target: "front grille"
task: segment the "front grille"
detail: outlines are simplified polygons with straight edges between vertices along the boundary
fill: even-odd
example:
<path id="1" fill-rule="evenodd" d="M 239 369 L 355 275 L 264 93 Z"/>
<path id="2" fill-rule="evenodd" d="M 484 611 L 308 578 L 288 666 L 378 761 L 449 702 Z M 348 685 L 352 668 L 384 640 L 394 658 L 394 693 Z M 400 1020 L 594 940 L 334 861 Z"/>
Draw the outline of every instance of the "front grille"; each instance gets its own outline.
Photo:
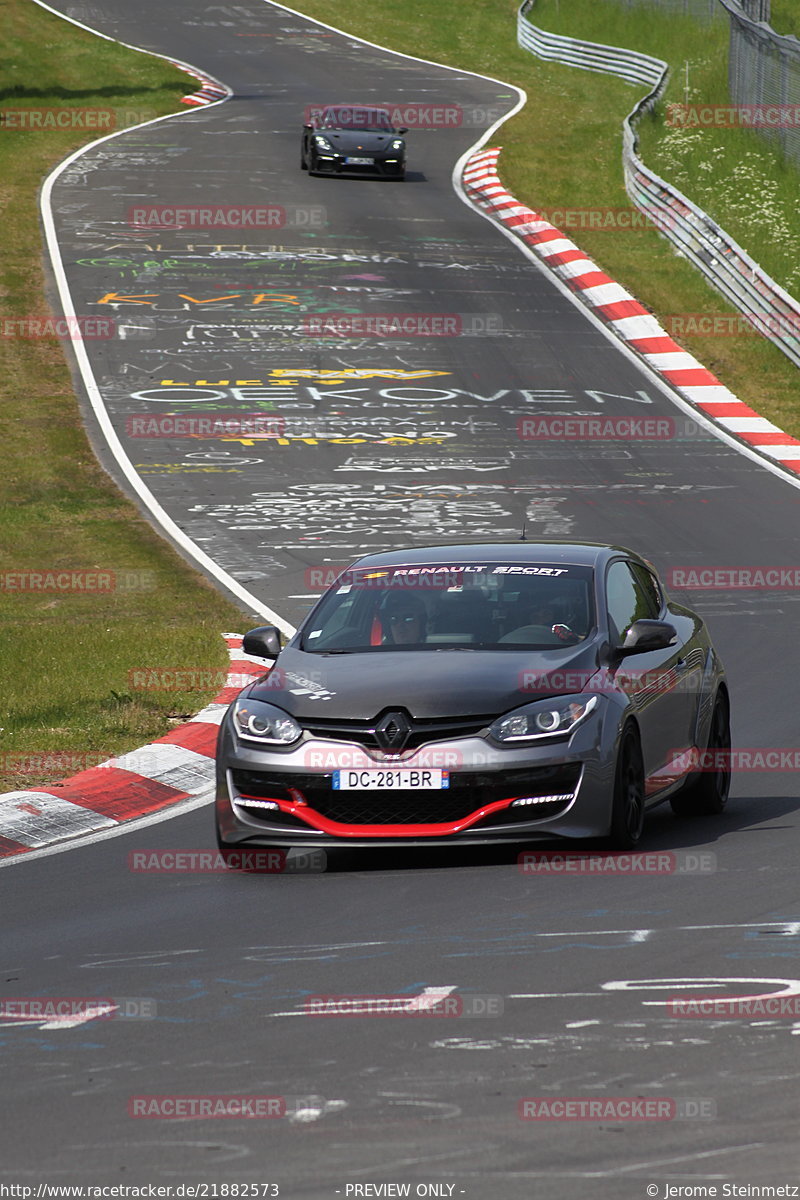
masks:
<path id="1" fill-rule="evenodd" d="M 310 807 L 326 818 L 344 824 L 431 824 L 455 822 L 468 816 L 484 805 L 503 799 L 525 796 L 572 795 L 577 787 L 581 771 L 580 763 L 558 766 L 515 770 L 502 773 L 450 773 L 451 788 L 426 791 L 342 791 L 333 789 L 330 774 L 281 776 L 251 771 L 234 770 L 233 785 L 238 793 L 291 800 L 290 790 L 300 792 Z M 571 800 L 501 810 L 482 819 L 475 827 L 524 823 L 556 815 L 567 807 Z M 279 815 L 273 811 L 255 808 L 248 810 L 250 816 L 273 823 Z"/>
<path id="2" fill-rule="evenodd" d="M 414 749 L 430 741 L 446 741 L 476 735 L 493 722 L 495 715 L 464 718 L 409 719 L 411 730 L 403 750 Z M 375 728 L 385 711 L 371 720 L 327 720 L 314 718 L 312 722 L 304 722 L 306 729 L 315 737 L 355 743 L 371 749 L 380 749 L 375 734 Z"/>
<path id="3" fill-rule="evenodd" d="M 334 792 L 313 805 L 320 814 L 334 821 L 347 824 L 419 824 L 450 823 L 463 818 L 480 806 L 480 800 L 449 794 L 449 789 L 427 793 L 399 791 L 386 794 Z"/>

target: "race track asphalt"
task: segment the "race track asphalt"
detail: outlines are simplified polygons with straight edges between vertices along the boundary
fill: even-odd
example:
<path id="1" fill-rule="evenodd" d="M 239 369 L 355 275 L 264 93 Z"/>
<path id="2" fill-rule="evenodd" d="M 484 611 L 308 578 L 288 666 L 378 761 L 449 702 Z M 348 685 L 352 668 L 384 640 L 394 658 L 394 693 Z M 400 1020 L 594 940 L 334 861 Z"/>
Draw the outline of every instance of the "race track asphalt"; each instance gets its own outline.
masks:
<path id="1" fill-rule="evenodd" d="M 355 1184 L 437 1185 L 456 1197 L 629 1199 L 679 1185 L 796 1183 L 797 1071 L 790 1053 L 799 1023 L 786 1018 L 688 1019 L 669 1015 L 660 1001 L 691 989 L 726 996 L 782 991 L 797 973 L 796 775 L 776 770 L 739 773 L 724 815 L 683 823 L 661 808 L 649 820 L 643 849 L 663 856 L 655 874 L 523 874 L 511 849 L 334 855 L 326 873 L 139 872 L 132 852 L 212 849 L 212 817 L 204 809 L 61 853 L 10 863 L 1 873 L 3 998 L 80 997 L 112 1001 L 116 1016 L 66 1027 L 4 1014 L 0 1024 L 7 1114 L 0 1130 L 0 1183 L 277 1183 L 286 1197 L 356 1196 Z M 233 88 L 229 102 L 121 135 L 80 157 L 53 185 L 53 214 L 76 313 L 116 320 L 116 337 L 86 343 L 101 394 L 134 468 L 178 526 L 259 601 L 295 625 L 321 588 L 327 570 L 368 549 L 438 542 L 543 536 L 618 542 L 646 554 L 668 580 L 685 569 L 797 567 L 798 484 L 761 466 L 678 407 L 668 388 L 613 341 L 508 239 L 455 195 L 452 166 L 517 97 L 508 86 L 393 56 L 257 0 L 235 5 L 101 1 L 65 12 L 116 38 L 191 62 Z M 671 590 L 705 615 L 729 673 L 737 747 L 790 748 L 797 744 L 797 593 L 788 588 Z M 356 100 L 460 106 L 470 124 L 410 133 L 407 182 L 311 178 L 298 169 L 303 106 Z M 427 987 L 485 1000 L 492 1017 L 317 1017 L 306 1010 L 313 995 L 422 995 Z M 138 1120 L 128 1114 L 133 1096 L 282 1095 L 290 1114 L 278 1120 Z M 273 206 L 290 224 L 240 233 L 133 229 L 132 206 Z M 667 1121 L 526 1121 L 517 1114 L 523 1097 L 649 1097 L 674 1102 Z M 584 442 L 519 438 L 519 421 L 536 413 L 671 421 L 668 437 Z M 231 440 L 132 436 L 134 419 L 170 416 L 272 416 L 281 437 Z M 320 315 L 438 314 L 457 335 L 346 339 L 314 333 Z"/>

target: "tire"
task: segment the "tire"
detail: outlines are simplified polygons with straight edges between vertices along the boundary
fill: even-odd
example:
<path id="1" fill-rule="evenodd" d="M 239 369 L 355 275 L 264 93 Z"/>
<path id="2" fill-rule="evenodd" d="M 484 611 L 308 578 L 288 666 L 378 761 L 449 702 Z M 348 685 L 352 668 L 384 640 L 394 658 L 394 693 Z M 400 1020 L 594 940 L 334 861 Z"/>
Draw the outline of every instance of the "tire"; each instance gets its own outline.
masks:
<path id="1" fill-rule="evenodd" d="M 629 723 L 622 732 L 617 755 L 610 829 L 606 844 L 610 849 L 624 851 L 633 850 L 640 840 L 644 822 L 644 803 L 645 797 L 644 768 L 639 738 L 635 727 Z"/>
<path id="2" fill-rule="evenodd" d="M 672 810 L 677 816 L 694 816 L 719 814 L 725 809 L 729 792 L 731 775 L 729 758 L 714 770 L 700 772 L 670 799 Z M 719 692 L 716 698 L 711 720 L 707 751 L 729 751 L 731 746 L 729 702 L 724 692 Z"/>
<path id="3" fill-rule="evenodd" d="M 308 165 L 304 149 L 301 149 L 301 157 L 300 166 L 301 170 L 308 170 Z"/>

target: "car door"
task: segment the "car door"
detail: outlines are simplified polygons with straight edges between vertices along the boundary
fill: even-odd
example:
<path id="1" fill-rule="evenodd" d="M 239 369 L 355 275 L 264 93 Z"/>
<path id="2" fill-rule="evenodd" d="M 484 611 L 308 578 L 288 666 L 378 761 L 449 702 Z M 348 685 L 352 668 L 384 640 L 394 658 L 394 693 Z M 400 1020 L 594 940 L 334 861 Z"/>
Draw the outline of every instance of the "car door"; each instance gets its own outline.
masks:
<path id="1" fill-rule="evenodd" d="M 681 628 L 675 645 L 662 649 L 624 657 L 616 672 L 616 682 L 628 696 L 639 725 L 646 776 L 651 776 L 675 757 L 682 748 L 682 711 L 687 699 L 680 686 L 686 629 Z M 621 646 L 627 630 L 634 621 L 641 619 L 667 619 L 662 593 L 656 579 L 640 565 L 624 558 L 611 561 L 606 574 L 606 604 L 609 621 L 609 636 L 612 645 Z"/>

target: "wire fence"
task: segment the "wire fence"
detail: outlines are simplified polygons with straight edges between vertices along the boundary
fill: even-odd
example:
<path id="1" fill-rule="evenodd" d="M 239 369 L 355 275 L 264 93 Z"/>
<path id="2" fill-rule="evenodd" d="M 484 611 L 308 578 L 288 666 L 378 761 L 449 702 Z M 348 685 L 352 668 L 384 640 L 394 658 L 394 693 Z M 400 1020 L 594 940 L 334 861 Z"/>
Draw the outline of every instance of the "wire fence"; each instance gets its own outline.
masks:
<path id="1" fill-rule="evenodd" d="M 707 22 L 726 18 L 730 22 L 729 88 L 732 104 L 740 109 L 740 124 L 751 126 L 780 149 L 789 161 L 800 167 L 800 41 L 793 36 L 780 36 L 769 25 L 771 14 L 771 0 L 618 0 L 625 8 L 646 7 Z"/>
<path id="2" fill-rule="evenodd" d="M 647 7 L 658 8 L 666 12 L 684 16 L 688 16 L 701 21 L 708 21 L 724 19 L 724 13 L 721 9 L 717 0 L 618 0 L 626 8 Z M 769 5 L 770 0 L 755 0 L 755 3 Z"/>
<path id="3" fill-rule="evenodd" d="M 656 8 L 668 13 L 691 17 L 700 21 L 724 20 L 725 13 L 718 0 L 616 0 L 625 8 L 645 7 Z M 771 18 L 771 0 L 740 0 L 740 6 L 745 16 L 754 21 L 769 23 Z"/>
<path id="4" fill-rule="evenodd" d="M 741 5 L 732 0 L 718 0 L 720 7 L 727 12 L 730 22 L 729 85 L 732 102 L 743 110 L 743 114 L 758 132 L 778 145 L 788 160 L 800 167 L 800 42 L 796 37 L 778 35 L 761 19 L 746 15 Z M 754 10 L 765 6 L 753 0 L 749 7 Z"/>

